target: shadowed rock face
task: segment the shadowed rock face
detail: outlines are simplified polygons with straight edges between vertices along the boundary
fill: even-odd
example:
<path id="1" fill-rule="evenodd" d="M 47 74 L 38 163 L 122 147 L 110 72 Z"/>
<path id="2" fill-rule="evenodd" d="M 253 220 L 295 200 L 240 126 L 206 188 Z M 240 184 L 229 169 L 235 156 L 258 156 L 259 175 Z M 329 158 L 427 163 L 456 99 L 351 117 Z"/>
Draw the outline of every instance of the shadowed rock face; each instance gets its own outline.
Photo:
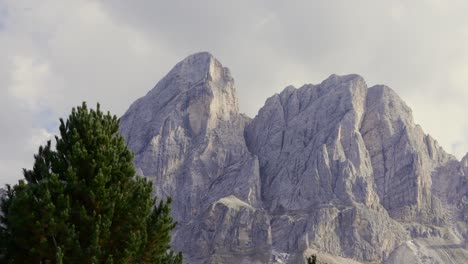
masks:
<path id="1" fill-rule="evenodd" d="M 374 171 L 374 181 L 382 204 L 394 218 L 404 220 L 416 220 L 431 223 L 436 223 L 434 217 L 444 215 L 439 205 L 439 199 L 431 193 L 432 181 L 431 173 L 437 168 L 450 161 L 457 162 L 453 156 L 447 154 L 429 135 L 425 135 L 420 126 L 414 124 L 410 108 L 389 88 L 385 86 L 375 86 L 368 89 L 366 116 L 360 130 L 362 134 L 371 158 Z"/>
<path id="2" fill-rule="evenodd" d="M 239 113 L 234 81 L 229 72 L 210 53 L 198 53 L 188 57 L 179 63 L 145 96 L 133 103 L 121 119 L 121 132 L 131 150 L 135 152 L 135 165 L 139 174 L 153 180 L 157 197 L 173 196 L 173 216 L 179 223 L 173 238 L 173 246 L 184 253 L 187 263 L 300 263 L 311 250 L 366 261 L 396 260 L 402 258 L 392 253 L 403 245 L 412 238 L 434 236 L 460 242 L 466 234 L 468 155 L 460 162 L 446 152 L 413 121 L 410 108 L 388 87 L 378 86 L 368 88 L 363 78 L 357 75 L 338 76 L 334 74 L 318 85 L 305 85 L 299 88 L 289 87 L 268 99 L 255 118 L 251 119 Z"/>

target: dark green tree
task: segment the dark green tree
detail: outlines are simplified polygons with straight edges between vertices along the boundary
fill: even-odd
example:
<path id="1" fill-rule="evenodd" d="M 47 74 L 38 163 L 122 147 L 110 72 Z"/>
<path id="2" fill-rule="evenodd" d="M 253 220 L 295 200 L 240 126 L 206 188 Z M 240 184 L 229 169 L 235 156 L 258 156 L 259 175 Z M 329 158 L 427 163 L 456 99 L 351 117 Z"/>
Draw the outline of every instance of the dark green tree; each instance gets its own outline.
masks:
<path id="1" fill-rule="evenodd" d="M 132 161 L 133 155 L 126 146 L 123 138 L 118 134 L 119 121 L 116 116 L 102 113 L 98 104 L 96 110 L 88 109 L 84 102 L 81 107 L 74 108 L 67 121 L 60 120 L 60 137 L 56 137 L 56 147 L 53 151 L 50 141 L 44 146 L 39 148 L 32 170 L 24 170 L 24 179 L 12 187 L 8 186 L 1 208 L 0 235 L 0 263 L 150 263 L 171 264 L 182 263 L 182 256 L 173 252 L 170 247 L 171 232 L 176 226 L 170 215 L 170 198 L 165 202 L 152 197 L 152 183 L 141 177 L 136 177 Z"/>

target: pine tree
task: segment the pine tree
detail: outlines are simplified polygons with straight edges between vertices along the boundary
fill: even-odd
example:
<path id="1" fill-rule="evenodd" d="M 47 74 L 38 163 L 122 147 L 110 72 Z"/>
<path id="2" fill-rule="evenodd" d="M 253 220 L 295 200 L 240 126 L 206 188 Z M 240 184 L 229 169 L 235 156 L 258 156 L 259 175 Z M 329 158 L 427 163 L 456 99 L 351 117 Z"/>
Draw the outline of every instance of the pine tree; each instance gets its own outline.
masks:
<path id="1" fill-rule="evenodd" d="M 50 141 L 44 146 L 39 148 L 32 170 L 24 170 L 24 179 L 13 187 L 7 186 L 7 193 L 2 203 L 0 229 L 0 253 L 3 263 L 146 263 L 174 264 L 182 263 L 182 256 L 173 252 L 170 247 L 171 237 L 170 233 L 176 226 L 170 215 L 170 200 L 157 202 L 156 198 L 152 198 L 152 183 L 143 178 L 136 177 L 132 161 L 134 156 L 127 148 L 122 137 L 118 133 L 119 120 L 114 116 L 102 112 L 98 104 L 96 110 L 88 109 L 84 102 L 81 107 L 74 108 L 67 121 L 60 120 L 60 137 L 56 137 L 56 150 L 52 150 Z"/>

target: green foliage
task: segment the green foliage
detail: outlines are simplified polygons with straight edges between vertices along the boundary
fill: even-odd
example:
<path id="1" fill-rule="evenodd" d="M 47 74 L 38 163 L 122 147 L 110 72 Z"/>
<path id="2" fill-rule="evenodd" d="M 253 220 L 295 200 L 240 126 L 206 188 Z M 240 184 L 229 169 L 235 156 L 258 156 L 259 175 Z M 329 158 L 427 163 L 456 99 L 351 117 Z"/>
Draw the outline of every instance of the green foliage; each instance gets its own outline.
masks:
<path id="1" fill-rule="evenodd" d="M 170 249 L 171 233 L 175 226 L 170 214 L 170 206 L 171 200 L 156 202 L 156 198 L 151 198 L 152 190 L 152 183 L 141 177 L 136 177 L 132 161 L 133 155 L 127 148 L 122 137 L 118 133 L 119 120 L 114 116 L 101 112 L 98 104 L 97 110 L 88 109 L 84 102 L 81 107 L 74 108 L 67 121 L 60 120 L 60 137 L 56 137 L 56 150 L 52 150 L 50 142 L 40 147 L 32 170 L 24 170 L 24 179 L 13 187 L 7 186 L 7 194 L 2 203 L 0 229 L 0 247 L 1 263 L 146 263 L 171 264 L 182 263 L 182 254 L 176 254 Z"/>
<path id="2" fill-rule="evenodd" d="M 316 255 L 312 255 L 312 256 L 307 258 L 307 264 L 315 264 L 317 263 L 317 259 Z"/>

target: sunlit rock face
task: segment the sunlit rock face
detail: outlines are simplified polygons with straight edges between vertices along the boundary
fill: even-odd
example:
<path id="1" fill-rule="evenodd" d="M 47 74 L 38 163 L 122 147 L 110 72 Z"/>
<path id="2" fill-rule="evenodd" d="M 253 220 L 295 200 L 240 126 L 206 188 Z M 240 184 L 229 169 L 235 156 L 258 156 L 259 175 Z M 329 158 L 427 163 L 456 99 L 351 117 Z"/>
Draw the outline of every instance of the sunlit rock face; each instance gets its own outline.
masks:
<path id="1" fill-rule="evenodd" d="M 148 94 L 134 102 L 121 119 L 120 131 L 135 156 L 134 162 L 138 173 L 154 182 L 154 194 L 161 198 L 172 196 L 172 214 L 179 223 L 173 235 L 173 246 L 184 253 L 185 263 L 304 263 L 304 256 L 314 251 L 331 263 L 370 261 L 394 263 L 403 256 L 411 256 L 411 239 L 441 239 L 446 242 L 463 244 L 467 236 L 467 191 L 468 155 L 460 162 L 446 152 L 413 121 L 410 108 L 389 88 L 384 86 L 369 87 L 359 75 L 331 76 L 318 85 L 307 84 L 299 88 L 289 87 L 268 99 L 255 118 L 251 119 L 239 113 L 235 84 L 228 69 L 210 54 L 204 52 L 192 55 L 177 64 Z M 467 256 L 465 248 L 453 254 L 462 258 Z M 433 249 L 432 255 L 447 253 Z"/>
<path id="2" fill-rule="evenodd" d="M 223 67 L 210 53 L 199 53 L 188 57 L 179 63 L 145 96 L 133 103 L 121 119 L 121 133 L 125 138 L 129 147 L 135 154 L 134 162 L 139 174 L 149 178 L 154 182 L 154 195 L 163 198 L 169 196 L 173 198 L 172 209 L 174 218 L 179 222 L 178 230 L 183 230 L 183 236 L 174 235 L 174 245 L 188 256 L 192 253 L 205 261 L 214 250 L 229 251 L 225 244 L 219 242 L 219 237 L 211 237 L 212 225 L 217 226 L 216 232 L 221 232 L 220 228 L 228 228 L 226 221 L 233 221 L 234 229 L 239 222 L 235 218 L 220 220 L 213 219 L 213 223 L 209 222 L 214 215 L 224 218 L 226 214 L 242 216 L 244 221 L 254 221 L 255 217 L 266 218 L 258 223 L 268 230 L 268 216 L 262 213 L 260 195 L 260 183 L 258 161 L 247 149 L 244 138 L 244 126 L 250 119 L 239 113 L 234 81 L 228 69 Z M 249 205 L 253 211 L 244 212 L 244 208 L 229 208 L 230 203 L 225 204 L 227 212 L 215 210 L 213 204 L 226 197 L 232 197 Z M 239 248 L 255 251 L 257 246 L 264 250 L 271 242 L 266 235 L 255 243 L 248 243 Z M 246 222 L 244 232 L 257 232 L 257 227 L 250 222 Z M 186 244 L 191 244 L 194 252 L 186 252 Z M 241 238 L 250 241 L 251 236 Z M 208 228 L 204 234 L 203 225 Z M 235 247 L 229 246 L 233 253 Z"/>
<path id="3" fill-rule="evenodd" d="M 358 129 L 363 119 L 367 89 L 364 79 L 356 75 L 342 76 L 332 76 L 318 86 L 307 85 L 297 89 L 289 87 L 279 94 L 268 99 L 263 107 L 246 129 L 246 137 L 250 150 L 259 157 L 262 180 L 262 194 L 266 207 L 273 212 L 285 210 L 304 210 L 312 206 L 336 201 L 345 204 L 362 203 L 372 208 L 380 203 L 373 189 L 372 167 L 370 158 Z"/>

